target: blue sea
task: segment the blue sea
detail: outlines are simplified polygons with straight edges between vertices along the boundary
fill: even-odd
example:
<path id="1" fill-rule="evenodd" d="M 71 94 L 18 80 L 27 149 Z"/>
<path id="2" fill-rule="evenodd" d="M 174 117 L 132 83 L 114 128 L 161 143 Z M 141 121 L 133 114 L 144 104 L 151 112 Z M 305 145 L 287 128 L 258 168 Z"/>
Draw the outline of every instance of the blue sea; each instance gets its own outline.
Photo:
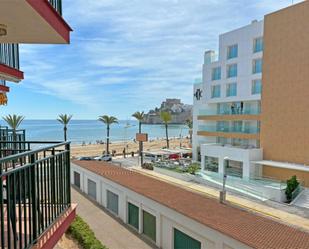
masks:
<path id="1" fill-rule="evenodd" d="M 94 143 L 99 140 L 106 140 L 106 127 L 103 123 L 96 120 L 71 120 L 68 126 L 68 138 L 73 144 Z M 56 120 L 24 120 L 19 129 L 26 129 L 26 136 L 28 141 L 41 141 L 45 140 L 54 141 L 58 141 L 63 140 L 63 126 Z M 138 130 L 138 122 L 133 120 L 127 121 L 123 120 L 116 124 L 111 125 L 110 136 L 111 141 L 117 142 L 133 140 Z M 148 133 L 149 139 L 161 138 L 165 137 L 165 129 L 164 125 L 150 125 L 142 124 L 142 132 Z M 168 129 L 170 137 L 183 137 L 188 136 L 188 128 L 184 125 L 174 125 L 170 124 Z M 0 122 L 1 125 L 6 125 L 2 119 Z"/>

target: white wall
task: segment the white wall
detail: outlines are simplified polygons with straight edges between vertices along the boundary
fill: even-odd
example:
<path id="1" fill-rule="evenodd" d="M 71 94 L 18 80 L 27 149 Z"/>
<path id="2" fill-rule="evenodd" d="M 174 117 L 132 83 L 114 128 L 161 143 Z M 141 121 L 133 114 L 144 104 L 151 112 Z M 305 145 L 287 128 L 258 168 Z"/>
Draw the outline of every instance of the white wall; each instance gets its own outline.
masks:
<path id="1" fill-rule="evenodd" d="M 98 195 L 102 197 L 97 198 L 97 202 L 106 208 L 106 191 L 107 189 L 119 195 L 119 217 L 123 222 L 127 223 L 127 203 L 128 201 L 139 207 L 140 215 L 139 233 L 142 233 L 142 209 L 150 213 L 156 217 L 156 245 L 161 248 L 166 249 L 172 249 L 174 245 L 173 234 L 174 228 L 175 228 L 200 241 L 203 249 L 224 249 L 228 248 L 233 249 L 248 249 L 249 247 L 215 230 L 209 228 L 179 213 L 174 210 L 167 207 L 146 197 L 126 188 L 103 177 L 95 174 L 85 169 L 74 164 L 71 164 L 71 173 L 72 185 L 73 183 L 73 177 L 74 171 L 80 173 L 81 177 L 81 182 L 86 182 L 88 178 L 98 183 L 99 189 Z M 87 193 L 86 185 L 81 184 L 81 191 Z"/>

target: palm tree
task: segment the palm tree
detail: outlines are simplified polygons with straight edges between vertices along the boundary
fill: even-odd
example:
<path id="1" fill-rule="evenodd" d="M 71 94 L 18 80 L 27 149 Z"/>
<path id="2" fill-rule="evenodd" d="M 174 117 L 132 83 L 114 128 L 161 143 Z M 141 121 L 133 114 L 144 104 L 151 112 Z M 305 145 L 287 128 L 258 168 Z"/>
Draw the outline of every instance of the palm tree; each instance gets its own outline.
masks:
<path id="1" fill-rule="evenodd" d="M 132 117 L 136 118 L 138 120 L 139 124 L 139 133 L 143 132 L 142 131 L 142 123 L 144 120 L 144 116 L 145 118 L 144 112 L 137 112 L 139 111 L 135 112 L 136 113 L 132 114 Z M 143 161 L 142 152 L 143 148 L 142 147 L 142 143 L 140 140 L 139 145 L 139 152 L 141 160 L 141 165 L 143 165 Z"/>
<path id="2" fill-rule="evenodd" d="M 13 132 L 13 142 L 16 142 L 17 138 L 17 136 L 16 132 L 18 128 L 24 119 L 26 117 L 14 114 L 12 115 L 8 115 L 4 117 L 3 118 L 5 122 L 9 125 Z M 15 151 L 17 149 L 16 144 L 14 143 L 13 147 Z"/>
<path id="3" fill-rule="evenodd" d="M 168 124 L 171 120 L 172 118 L 170 113 L 165 111 L 162 111 L 160 114 L 161 120 L 164 122 L 166 131 L 166 138 L 167 148 L 169 148 L 169 144 L 168 131 Z"/>
<path id="4" fill-rule="evenodd" d="M 193 121 L 191 119 L 187 119 L 186 121 L 186 125 L 187 125 L 189 129 L 190 143 L 192 146 L 192 140 L 193 126 Z"/>
<path id="5" fill-rule="evenodd" d="M 113 116 L 103 115 L 104 116 L 99 116 L 99 119 L 98 120 L 104 123 L 107 127 L 107 132 L 106 145 L 106 149 L 108 155 L 109 153 L 109 141 L 110 125 L 111 125 L 115 123 L 118 123 L 118 119 L 117 118 Z"/>
<path id="6" fill-rule="evenodd" d="M 64 137 L 64 141 L 67 141 L 67 126 L 70 121 L 72 117 L 72 115 L 62 114 L 61 113 L 57 119 L 62 125 L 63 123 Z"/>

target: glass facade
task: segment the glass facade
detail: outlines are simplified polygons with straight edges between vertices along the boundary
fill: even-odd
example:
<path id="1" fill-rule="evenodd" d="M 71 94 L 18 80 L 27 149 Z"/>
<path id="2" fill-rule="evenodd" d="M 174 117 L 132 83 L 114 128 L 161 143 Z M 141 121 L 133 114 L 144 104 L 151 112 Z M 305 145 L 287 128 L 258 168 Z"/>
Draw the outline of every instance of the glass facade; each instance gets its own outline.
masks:
<path id="1" fill-rule="evenodd" d="M 218 158 L 213 157 L 205 156 L 205 170 L 208 171 L 214 172 L 218 173 L 219 163 L 219 162 Z"/>
<path id="2" fill-rule="evenodd" d="M 237 96 L 237 83 L 229 83 L 231 84 L 227 84 L 226 93 L 226 97 Z"/>
<path id="3" fill-rule="evenodd" d="M 257 38 L 254 40 L 254 44 L 253 51 L 255 53 L 263 51 L 264 47 L 264 44 L 263 37 L 259 37 L 261 38 Z"/>
<path id="4" fill-rule="evenodd" d="M 212 78 L 213 82 L 215 80 L 220 80 L 221 78 L 221 67 L 215 67 L 217 68 L 213 68 L 212 71 Z"/>
<path id="5" fill-rule="evenodd" d="M 228 65 L 227 68 L 227 78 L 237 77 L 237 64 L 231 64 L 233 65 Z"/>
<path id="6" fill-rule="evenodd" d="M 258 80 L 253 80 L 252 83 L 252 94 L 261 94 L 262 88 L 262 82 L 259 78 Z"/>
<path id="7" fill-rule="evenodd" d="M 238 56 L 238 46 L 236 43 L 235 45 L 229 46 L 227 52 L 227 59 L 237 58 Z"/>
<path id="8" fill-rule="evenodd" d="M 219 98 L 221 94 L 221 89 L 220 85 L 214 85 L 216 86 L 212 86 L 211 89 L 211 98 Z"/>
<path id="9" fill-rule="evenodd" d="M 253 61 L 253 74 L 261 73 L 262 71 L 262 59 L 257 59 Z"/>

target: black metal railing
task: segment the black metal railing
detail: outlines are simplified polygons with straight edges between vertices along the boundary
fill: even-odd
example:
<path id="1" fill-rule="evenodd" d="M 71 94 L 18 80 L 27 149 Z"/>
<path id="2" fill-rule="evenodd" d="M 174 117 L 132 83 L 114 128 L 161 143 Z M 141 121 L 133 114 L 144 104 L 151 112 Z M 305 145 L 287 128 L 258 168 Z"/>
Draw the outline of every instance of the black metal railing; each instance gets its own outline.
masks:
<path id="1" fill-rule="evenodd" d="M 25 146 L 29 145 L 29 143 L 25 143 L 26 137 L 26 133 L 24 129 L 17 130 L 9 129 L 10 128 L 4 126 L 0 126 L 0 158 L 23 152 L 30 149 L 30 148 Z M 11 142 L 15 141 L 15 143 L 11 143 Z"/>
<path id="2" fill-rule="evenodd" d="M 20 153 L 5 157 L 0 159 L 0 248 L 20 248 L 22 249 L 29 248 L 37 242 L 38 238 L 54 224 L 58 219 L 70 206 L 71 201 L 70 188 L 70 142 L 61 143 L 49 142 L 25 142 L 25 152 Z M 46 147 L 28 151 L 27 150 L 33 146 L 43 145 Z M 9 142 L 13 144 L 21 142 Z"/>
<path id="3" fill-rule="evenodd" d="M 17 44 L 13 44 L 1 43 L 0 46 L 0 63 L 4 64 L 8 66 L 16 69 L 19 70 L 19 45 Z"/>
<path id="4" fill-rule="evenodd" d="M 62 15 L 62 0 L 48 0 L 49 2 L 57 12 L 61 15 Z"/>

